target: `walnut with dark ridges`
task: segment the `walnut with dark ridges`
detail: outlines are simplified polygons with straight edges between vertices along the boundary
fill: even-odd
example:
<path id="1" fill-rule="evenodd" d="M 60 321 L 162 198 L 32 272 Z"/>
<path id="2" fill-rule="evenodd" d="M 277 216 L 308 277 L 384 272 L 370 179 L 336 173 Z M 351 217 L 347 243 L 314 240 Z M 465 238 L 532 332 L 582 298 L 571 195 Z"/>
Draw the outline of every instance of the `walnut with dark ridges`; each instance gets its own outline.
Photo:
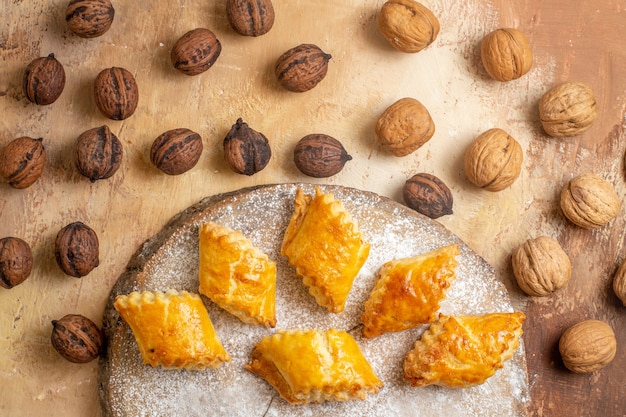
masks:
<path id="1" fill-rule="evenodd" d="M 9 289 L 24 282 L 31 275 L 33 264 L 33 256 L 30 246 L 22 239 L 14 237 L 7 237 L 0 240 L 0 286 Z"/>
<path id="2" fill-rule="evenodd" d="M 179 128 L 167 131 L 157 137 L 151 146 L 150 157 L 152 163 L 160 170 L 169 175 L 179 175 L 193 168 L 199 160 L 203 150 L 203 145 L 201 135 L 186 128 Z"/>
<path id="3" fill-rule="evenodd" d="M 174 45 L 171 52 L 171 61 L 173 66 L 178 70 L 187 75 L 192 76 L 202 73 L 209 69 L 217 60 L 221 52 L 221 43 L 210 29 L 198 28 L 185 33 Z"/>
<path id="4" fill-rule="evenodd" d="M 450 190 L 443 181 L 433 175 L 426 173 L 419 173 L 407 180 L 403 189 L 403 195 L 406 205 L 416 211 L 432 219 L 436 219 L 445 215 L 449 215 L 453 214 L 453 196 Z"/>
<path id="5" fill-rule="evenodd" d="M 58 320 L 52 320 L 53 329 L 51 335 L 51 343 L 55 349 L 62 357 L 71 362 L 76 363 L 87 363 L 95 359 L 100 355 L 103 344 L 103 339 L 102 332 L 95 323 L 86 317 L 78 314 L 68 314 Z"/>
<path id="6" fill-rule="evenodd" d="M 260 36 L 268 32 L 273 26 L 275 16 L 273 6 L 271 0 L 227 0 L 226 8 L 228 21 L 233 29 L 241 35 L 248 36 Z"/>
<path id="7" fill-rule="evenodd" d="M 268 139 L 261 133 L 251 128 L 240 118 L 239 118 L 226 136 L 223 143 L 225 160 L 234 172 L 250 176 L 260 171 L 266 167 L 270 160 L 271 156 L 271 150 Z"/>
<path id="8" fill-rule="evenodd" d="M 92 38 L 101 36 L 109 30 L 114 19 L 115 11 L 110 0 L 72 0 L 68 5 L 65 14 L 65 20 L 70 30 L 75 34 L 84 38 Z"/>
<path id="9" fill-rule="evenodd" d="M 113 120 L 123 120 L 131 116 L 135 111 L 138 104 L 138 86 L 133 75 L 128 70 L 118 67 L 111 67 L 101 71 L 96 78 L 94 86 L 95 100 L 97 106 L 104 116 Z"/>
<path id="10" fill-rule="evenodd" d="M 275 65 L 275 74 L 280 85 L 287 90 L 294 92 L 304 92 L 310 90 L 319 84 L 327 75 L 328 63 L 332 56 L 324 52 L 317 46 L 313 44 L 301 44 L 287 51 L 279 57 Z"/>
<path id="11" fill-rule="evenodd" d="M 88 274 L 99 265 L 99 241 L 97 235 L 93 229 L 81 222 L 74 222 L 62 228 L 58 233 L 55 240 L 55 258 L 58 265 L 65 274 L 78 278 L 82 277 Z"/>
<path id="12" fill-rule="evenodd" d="M 60 62 L 55 58 L 54 54 L 50 53 L 47 57 L 41 57 L 34 60 L 27 66 L 23 75 L 23 91 L 29 101 L 39 105 L 49 105 L 56 101 L 60 96 L 64 88 L 66 79 L 64 68 Z"/>
<path id="13" fill-rule="evenodd" d="M 111 131 L 108 126 L 104 125 L 84 132 L 77 139 L 74 153 L 76 166 L 79 172 L 93 182 L 111 177 L 120 167 L 123 154 L 122 145 L 119 139 Z"/>
<path id="14" fill-rule="evenodd" d="M 353 159 L 347 152 L 340 141 L 328 135 L 322 134 L 311 134 L 302 138 L 297 144 L 294 150 L 294 162 L 298 169 L 306 175 L 317 178 L 326 178 L 338 174 L 343 168 L 346 162 Z"/>
<path id="15" fill-rule="evenodd" d="M 46 159 L 46 152 L 42 142 L 42 138 L 35 139 L 28 137 L 20 137 L 8 143 L 0 153 L 0 175 L 6 179 L 11 187 L 18 189 L 23 189 L 32 185 L 41 175 L 43 171 Z"/>

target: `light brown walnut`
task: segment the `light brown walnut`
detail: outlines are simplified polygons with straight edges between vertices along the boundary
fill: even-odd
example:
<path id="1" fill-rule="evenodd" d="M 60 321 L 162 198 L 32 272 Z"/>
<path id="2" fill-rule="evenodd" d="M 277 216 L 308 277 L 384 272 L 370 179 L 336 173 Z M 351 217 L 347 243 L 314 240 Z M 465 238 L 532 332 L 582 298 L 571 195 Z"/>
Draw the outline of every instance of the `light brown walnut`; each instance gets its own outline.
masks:
<path id="1" fill-rule="evenodd" d="M 514 249 L 512 256 L 512 264 L 514 275 L 520 287 L 526 294 L 534 296 L 545 296 L 565 286 L 571 278 L 572 268 L 571 262 L 567 254 L 562 248 L 558 241 L 550 237 L 541 236 L 534 239 L 529 239 L 523 244 Z"/>
<path id="2" fill-rule="evenodd" d="M 613 281 L 613 289 L 618 298 L 622 301 L 623 305 L 626 306 L 626 262 L 623 262 L 622 264 L 615 274 Z"/>
<path id="3" fill-rule="evenodd" d="M 579 82 L 572 82 L 568 81 L 560 84 L 547 91 L 542 97 L 539 104 L 539 112 L 541 124 L 548 135 L 556 137 L 570 137 L 578 135 L 589 129 L 597 117 L 597 106 L 593 91 L 589 86 Z"/>
<path id="4" fill-rule="evenodd" d="M 621 206 L 621 200 L 613 187 L 609 182 L 594 174 L 589 173 L 585 173 L 571 180 L 562 190 L 560 200 L 560 206 L 565 216 L 573 223 L 580 227 L 587 229 L 593 229 L 601 227 L 605 225 L 610 221 L 619 213 Z"/>
<path id="5" fill-rule="evenodd" d="M 532 66 L 532 50 L 529 42 L 522 32 L 516 29 L 510 28 L 502 28 L 494 31 L 485 36 L 481 43 L 481 59 L 484 67 L 487 72 L 493 79 L 504 82 L 510 81 L 519 78 L 529 72 Z"/>
<path id="6" fill-rule="evenodd" d="M 417 1 L 411 0 L 389 0 L 382 6 L 378 20 L 379 28 L 384 38 L 396 49 L 402 52 L 409 53 L 415 53 L 421 51 L 433 42 L 439 33 L 440 27 L 437 17 L 426 7 Z"/>
<path id="7" fill-rule="evenodd" d="M 559 342 L 559 349 L 565 366 L 571 371 L 577 373 L 586 373 L 598 370 L 609 364 L 614 358 L 616 354 L 616 338 L 613 330 L 607 323 L 597 320 L 585 320 L 574 325 L 567 329 L 562 335 Z"/>
<path id="8" fill-rule="evenodd" d="M 402 98 L 387 108 L 379 118 L 375 126 L 375 131 L 378 141 L 382 148 L 396 156 L 405 156 L 413 152 L 426 143 L 434 135 L 435 129 L 435 125 L 428 110 L 422 103 L 415 99 L 411 98 Z"/>

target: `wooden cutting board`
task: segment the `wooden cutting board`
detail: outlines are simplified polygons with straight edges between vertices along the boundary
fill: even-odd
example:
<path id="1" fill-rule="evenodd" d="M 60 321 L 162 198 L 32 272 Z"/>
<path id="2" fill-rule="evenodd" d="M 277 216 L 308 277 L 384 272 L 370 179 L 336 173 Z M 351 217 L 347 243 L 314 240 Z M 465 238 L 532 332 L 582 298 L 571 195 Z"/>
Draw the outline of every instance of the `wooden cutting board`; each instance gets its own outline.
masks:
<path id="1" fill-rule="evenodd" d="M 583 232 L 565 220 L 558 206 L 558 193 L 572 176 L 592 171 L 608 179 L 622 197 L 626 194 L 623 165 L 626 92 L 625 6 L 623 0 L 572 1 L 566 0 L 478 0 L 422 1 L 438 15 L 442 29 L 435 43 L 419 54 L 402 54 L 389 47 L 376 28 L 377 13 L 384 0 L 273 0 L 277 20 L 271 32 L 259 38 L 243 38 L 231 31 L 225 18 L 225 2 L 115 0 L 116 18 L 109 32 L 100 38 L 82 40 L 68 31 L 64 19 L 65 0 L 3 1 L 0 41 L 0 147 L 17 136 L 43 137 L 49 159 L 41 179 L 27 190 L 15 190 L 0 182 L 0 236 L 19 236 L 31 244 L 36 261 L 32 276 L 18 287 L 0 293 L 0 387 L 11 394 L 0 398 L 0 415 L 99 416 L 97 364 L 77 365 L 64 361 L 50 346 L 51 321 L 69 313 L 84 314 L 100 324 L 108 295 L 138 247 L 179 212 L 208 196 L 259 185 L 289 182 L 329 183 L 369 191 L 401 202 L 402 185 L 413 173 L 426 172 L 440 177 L 454 194 L 454 214 L 438 220 L 491 264 L 509 292 L 513 305 L 528 314 L 525 336 L 530 385 L 532 415 L 623 416 L 626 408 L 622 371 L 626 366 L 626 310 L 611 291 L 611 277 L 624 258 L 625 225 L 623 210 L 606 228 Z M 519 181 L 500 193 L 488 193 L 470 186 L 463 171 L 463 154 L 475 136 L 493 126 L 507 129 L 524 148 L 524 164 Z M 528 298 L 518 290 L 510 266 L 510 252 L 526 239 L 545 234 L 557 238 L 573 261 L 573 276 L 568 287 L 545 299 Z M 550 86 L 565 79 L 587 82 L 595 91 L 600 111 L 595 126 L 579 137 L 559 141 L 544 134 L 538 121 L 537 101 Z M 434 137 L 420 150 L 404 158 L 391 157 L 377 146 L 372 129 L 378 116 L 392 102 L 409 95 L 425 103 L 437 125 Z M 616 331 L 619 351 L 615 360 L 605 369 L 591 375 L 573 375 L 563 368 L 556 346 L 565 327 L 585 318 L 605 319 Z M 483 36 L 497 27 L 516 27 L 529 36 L 534 52 L 534 68 L 522 79 L 506 84 L 491 81 L 481 66 L 478 47 Z M 92 184 L 77 173 L 71 157 L 74 141 L 84 130 L 107 123 L 125 146 L 122 167 L 111 179 Z M 332 55 L 327 78 L 309 93 L 293 94 L 281 90 L 272 76 L 272 64 L 283 51 L 302 42 L 313 42 Z M 63 275 L 54 262 L 54 239 L 60 228 L 76 220 L 90 225 L 100 237 L 100 266 L 80 281 Z M 270 138 L 273 155 L 268 167 L 251 178 L 232 173 L 222 159 L 221 141 L 239 116 Z M 151 143 L 163 131 L 184 126 L 202 134 L 205 150 L 196 168 L 183 175 L 169 178 L 152 167 L 148 156 Z M 305 177 L 294 167 L 291 157 L 296 141 L 308 133 L 326 133 L 338 138 L 353 158 L 339 175 L 323 181 Z M 135 75 L 140 91 L 138 111 L 124 122 L 108 121 L 96 110 L 92 90 L 97 72 L 111 66 L 124 66 Z M 171 67 L 168 53 L 176 39 L 194 26 L 211 28 L 222 42 L 223 51 L 215 66 L 202 76 L 186 77 Z M 32 59 L 52 53 L 63 63 L 68 81 L 59 100 L 46 108 L 28 103 L 21 90 L 22 71 Z"/>
<path id="2" fill-rule="evenodd" d="M 292 268 L 280 254 L 283 235 L 293 212 L 296 188 L 313 195 L 315 187 L 304 183 L 260 187 L 202 201 L 179 214 L 160 232 L 143 245 L 113 288 L 105 312 L 104 330 L 110 345 L 100 361 L 100 393 L 105 417 L 158 416 L 180 414 L 188 416 L 295 416 L 390 415 L 407 417 L 430 416 L 526 416 L 529 401 L 527 372 L 523 344 L 509 362 L 482 386 L 458 390 L 434 387 L 412 388 L 402 380 L 404 358 L 425 327 L 368 339 L 362 338 L 360 314 L 375 282 L 377 270 L 387 261 L 418 255 L 452 243 L 459 245 L 457 277 L 452 283 L 441 308 L 442 313 L 450 315 L 476 315 L 513 310 L 508 293 L 490 265 L 441 225 L 393 201 L 369 192 L 337 186 L 324 186 L 321 191 L 334 195 L 358 223 L 366 241 L 371 245 L 370 254 L 354 283 L 343 313 L 333 314 L 316 304 Z M 198 226 L 209 220 L 239 231 L 277 263 L 277 329 L 338 329 L 350 332 L 361 346 L 362 351 L 385 386 L 379 393 L 360 401 L 293 406 L 282 400 L 269 385 L 243 368 L 255 343 L 276 330 L 245 324 L 206 299 L 206 305 L 218 335 L 232 360 L 216 370 L 196 372 L 156 369 L 143 364 L 134 336 L 113 307 L 115 296 L 133 291 L 166 291 L 170 289 L 198 292 Z"/>

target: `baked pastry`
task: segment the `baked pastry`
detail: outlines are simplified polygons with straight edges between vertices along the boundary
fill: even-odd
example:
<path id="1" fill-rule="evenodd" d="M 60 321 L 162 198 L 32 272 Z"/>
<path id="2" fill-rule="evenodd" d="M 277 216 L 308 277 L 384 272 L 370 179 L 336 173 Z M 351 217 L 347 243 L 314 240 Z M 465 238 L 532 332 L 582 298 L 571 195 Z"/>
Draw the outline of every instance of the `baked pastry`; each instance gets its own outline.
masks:
<path id="1" fill-rule="evenodd" d="M 324 194 L 316 187 L 315 196 L 306 195 L 298 188 L 296 192 L 294 212 L 284 236 L 280 253 L 287 257 L 290 264 L 296 268 L 296 272 L 301 278 L 318 304 L 326 308 L 333 313 L 342 313 L 354 280 L 369 255 L 370 245 L 365 242 L 357 223 L 345 209 L 341 201 L 336 200 L 332 194 Z"/>
<path id="2" fill-rule="evenodd" d="M 230 357 L 223 347 L 215 331 L 206 309 L 199 295 L 183 291 L 170 290 L 166 292 L 133 292 L 128 295 L 120 295 L 115 298 L 114 306 L 122 318 L 130 327 L 136 340 L 144 363 L 156 367 L 177 369 L 181 368 L 198 370 L 217 367 L 223 362 L 230 361 Z"/>
<path id="3" fill-rule="evenodd" d="M 252 350 L 250 362 L 244 367 L 264 379 L 278 391 L 282 398 L 292 404 L 304 404 L 327 401 L 348 401 L 354 399 L 365 399 L 368 393 L 377 393 L 383 385 L 363 355 L 356 341 L 346 332 L 332 329 L 325 332 L 310 330 L 300 330 L 280 331 L 273 335 L 264 337 Z"/>
<path id="4" fill-rule="evenodd" d="M 397 332 L 432 322 L 437 318 L 436 314 L 448 288 L 456 277 L 455 269 L 458 264 L 455 257 L 460 253 L 457 244 L 451 244 L 417 256 L 389 261 L 380 268 L 375 286 L 364 306 L 364 311 L 361 317 L 364 325 L 363 336 L 370 338 L 388 332 Z"/>
<path id="5" fill-rule="evenodd" d="M 276 264 L 239 231 L 235 231 L 227 227 L 212 222 L 200 225 L 199 232 L 199 292 L 209 298 L 219 306 L 237 317 L 242 321 L 249 324 L 261 324 L 266 327 L 274 327 L 276 323 L 275 307 L 276 299 Z"/>
<path id="6" fill-rule="evenodd" d="M 498 370 L 503 367 L 503 363 L 512 357 L 519 346 L 519 339 L 523 332 L 522 326 L 526 316 L 521 312 L 492 313 L 481 316 L 461 316 L 455 317 L 442 315 L 430 327 L 415 344 L 413 349 L 408 353 L 404 365 L 405 379 L 410 385 L 418 387 L 432 384 L 452 388 L 463 388 L 482 384 Z"/>

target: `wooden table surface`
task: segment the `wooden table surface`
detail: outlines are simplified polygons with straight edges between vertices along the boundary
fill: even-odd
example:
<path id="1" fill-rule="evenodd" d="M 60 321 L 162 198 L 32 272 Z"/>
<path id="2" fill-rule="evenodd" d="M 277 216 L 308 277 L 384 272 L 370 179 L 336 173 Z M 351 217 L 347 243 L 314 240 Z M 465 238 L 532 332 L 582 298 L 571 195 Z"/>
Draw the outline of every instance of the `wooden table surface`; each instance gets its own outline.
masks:
<path id="1" fill-rule="evenodd" d="M 454 214 L 438 220 L 494 266 L 517 308 L 526 312 L 525 337 L 533 416 L 626 416 L 626 388 L 622 372 L 626 367 L 626 310 L 611 290 L 612 277 L 624 257 L 624 207 L 609 225 L 594 231 L 583 230 L 566 221 L 558 206 L 559 191 L 572 177 L 584 172 L 597 173 L 612 183 L 621 197 L 625 195 L 624 154 L 624 109 L 626 102 L 625 0 L 520 0 L 424 1 L 440 19 L 441 33 L 434 44 L 418 54 L 403 54 L 392 49 L 379 34 L 375 20 L 383 0 L 338 0 L 330 2 L 274 0 L 277 21 L 271 32 L 260 38 L 244 38 L 231 31 L 225 17 L 225 2 L 115 0 L 116 16 L 111 30 L 98 39 L 80 39 L 67 29 L 63 16 L 67 1 L 4 1 L 0 6 L 0 146 L 19 136 L 42 137 L 49 156 L 43 176 L 27 190 L 15 190 L 0 182 L 0 237 L 18 236 L 32 246 L 36 264 L 29 280 L 14 288 L 0 291 L 0 412 L 4 416 L 100 416 L 97 394 L 97 361 L 81 366 L 64 361 L 50 346 L 51 321 L 71 312 L 86 315 L 100 325 L 107 294 L 137 248 L 180 211 L 207 196 L 260 184 L 291 182 L 331 183 L 372 191 L 400 201 L 403 182 L 418 171 L 432 173 L 448 184 L 454 195 Z M 492 127 L 504 128 L 522 144 L 525 159 L 521 176 L 510 188 L 496 194 L 478 189 L 467 181 L 462 166 L 463 153 L 475 136 Z M 510 266 L 511 250 L 526 240 L 543 234 L 557 238 L 572 260 L 573 276 L 567 287 L 546 298 L 528 298 L 517 288 Z M 600 116 L 592 128 L 579 137 L 558 140 L 544 134 L 538 121 L 537 102 L 554 83 L 567 80 L 583 81 L 595 90 Z M 373 132 L 374 121 L 387 106 L 406 95 L 420 99 L 432 113 L 437 129 L 434 138 L 416 152 L 403 158 L 392 157 L 377 146 Z M 559 336 L 567 326 L 588 318 L 605 320 L 614 328 L 618 341 L 618 356 L 605 370 L 577 376 L 565 370 L 557 350 Z M 520 80 L 504 84 L 490 80 L 479 62 L 478 45 L 483 36 L 497 27 L 516 27 L 528 35 L 534 51 L 534 68 Z M 123 166 L 111 179 L 91 183 L 76 171 L 71 155 L 75 138 L 83 131 L 106 123 L 124 144 Z M 301 94 L 282 92 L 273 77 L 272 66 L 278 55 L 299 43 L 315 43 L 332 56 L 328 77 L 312 91 Z M 100 266 L 82 280 L 65 276 L 54 263 L 53 244 L 57 231 L 72 221 L 83 221 L 96 231 L 100 240 Z M 273 154 L 269 167 L 250 178 L 231 172 L 222 158 L 221 141 L 239 116 L 270 138 Z M 148 147 L 161 132 L 183 126 L 202 134 L 205 150 L 196 168 L 176 178 L 164 175 L 151 166 Z M 298 139 L 309 133 L 326 133 L 340 139 L 353 158 L 339 175 L 321 181 L 306 177 L 295 168 L 291 154 Z M 135 75 L 141 92 L 137 112 L 126 121 L 109 121 L 98 112 L 93 99 L 93 80 L 101 68 L 123 66 Z M 210 27 L 222 42 L 223 51 L 215 66 L 202 75 L 187 78 L 169 64 L 169 52 L 175 39 L 194 27 Z M 60 100 L 45 108 L 28 102 L 21 91 L 22 70 L 33 59 L 53 52 L 66 69 L 67 83 Z"/>

